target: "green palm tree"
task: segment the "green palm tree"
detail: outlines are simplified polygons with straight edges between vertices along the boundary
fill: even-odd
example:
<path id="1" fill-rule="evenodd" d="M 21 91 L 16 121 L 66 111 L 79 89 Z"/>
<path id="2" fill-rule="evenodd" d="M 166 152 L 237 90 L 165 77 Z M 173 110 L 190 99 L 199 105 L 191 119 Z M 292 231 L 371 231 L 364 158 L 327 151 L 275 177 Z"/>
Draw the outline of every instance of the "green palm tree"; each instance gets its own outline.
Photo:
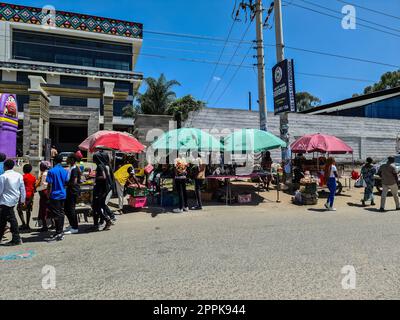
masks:
<path id="1" fill-rule="evenodd" d="M 147 91 L 143 94 L 139 94 L 137 99 L 139 103 L 141 113 L 146 114 L 160 114 L 158 115 L 168 114 L 168 110 L 172 102 L 176 101 L 176 93 L 172 89 L 176 86 L 180 86 L 180 83 L 178 81 L 174 80 L 167 81 L 166 77 L 162 73 L 158 79 L 150 77 L 144 80 L 147 86 Z"/>

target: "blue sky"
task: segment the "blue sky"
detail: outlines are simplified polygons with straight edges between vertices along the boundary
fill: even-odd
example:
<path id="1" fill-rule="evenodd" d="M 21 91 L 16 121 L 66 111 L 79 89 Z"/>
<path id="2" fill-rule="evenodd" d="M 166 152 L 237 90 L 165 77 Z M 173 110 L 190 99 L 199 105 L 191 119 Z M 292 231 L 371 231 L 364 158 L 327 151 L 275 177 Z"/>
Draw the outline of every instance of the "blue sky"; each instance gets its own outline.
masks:
<path id="1" fill-rule="evenodd" d="M 391 28 L 385 30 L 398 36 L 372 30 L 357 25 L 356 30 L 344 30 L 339 20 L 300 8 L 295 5 L 307 7 L 334 15 L 333 13 L 311 5 L 301 0 L 286 0 L 283 10 L 284 37 L 286 46 L 303 48 L 387 63 L 398 66 L 400 62 L 400 19 L 391 18 L 360 9 L 356 10 L 357 18 L 368 20 Z M 127 0 L 111 1 L 99 0 L 93 1 L 37 0 L 25 1 L 21 0 L 14 3 L 41 7 L 49 4 L 54 5 L 56 9 L 141 22 L 146 30 L 201 35 L 221 38 L 225 39 L 232 24 L 231 14 L 236 0 Z M 181 87 L 176 88 L 177 95 L 193 94 L 198 99 L 202 98 L 215 66 L 211 64 L 195 63 L 170 59 L 161 59 L 142 55 L 139 59 L 136 69 L 146 76 L 157 77 L 163 72 L 168 79 L 176 79 L 181 83 Z M 377 81 L 383 72 L 396 70 L 396 68 L 323 56 L 286 49 L 286 58 L 294 59 L 296 72 L 321 74 Z M 248 91 L 253 93 L 253 109 L 257 98 L 257 73 L 251 68 L 241 68 L 217 104 L 217 99 L 224 90 L 237 68 L 231 67 L 222 78 L 226 66 L 219 66 L 215 78 L 211 83 L 204 99 L 209 101 L 210 107 L 247 109 L 248 103 Z M 185 58 L 212 61 L 217 61 L 222 48 L 221 43 L 145 33 L 142 53 L 160 55 L 175 58 Z M 353 93 L 360 93 L 369 82 L 350 81 L 307 76 L 296 74 L 296 91 L 308 91 L 321 99 L 323 104 L 351 97 Z M 400 0 L 348 0 L 352 3 L 400 16 Z M 344 4 L 336 0 L 306 0 L 337 11 L 338 17 Z M 267 84 L 268 109 L 273 110 L 271 70 L 266 70 Z M 266 67 L 271 69 L 276 62 L 275 47 L 266 47 Z M 248 25 L 243 21 L 235 23 L 231 38 L 240 39 Z M 239 64 L 250 47 L 245 45 L 239 48 L 232 64 Z M 229 62 L 236 48 L 231 42 L 226 48 L 221 62 Z M 264 31 L 266 45 L 275 43 L 274 28 Z M 255 40 L 255 27 L 253 23 L 246 36 L 246 40 Z M 252 51 L 243 64 L 249 66 L 256 62 L 252 55 L 256 53 Z M 270 1 L 264 0 L 264 6 L 269 6 Z M 217 85 L 214 95 L 209 97 Z M 357 20 L 361 25 L 367 23 Z"/>

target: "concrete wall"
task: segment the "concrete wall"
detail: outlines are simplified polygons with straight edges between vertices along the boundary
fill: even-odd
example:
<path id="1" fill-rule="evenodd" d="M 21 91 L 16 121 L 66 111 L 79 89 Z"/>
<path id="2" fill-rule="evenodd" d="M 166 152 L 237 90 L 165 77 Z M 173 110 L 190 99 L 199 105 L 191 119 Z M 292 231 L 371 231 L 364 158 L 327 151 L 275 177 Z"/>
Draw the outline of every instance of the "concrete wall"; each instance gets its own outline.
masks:
<path id="1" fill-rule="evenodd" d="M 289 127 L 290 141 L 292 142 L 297 138 L 306 134 L 317 133 L 323 133 L 337 136 L 353 147 L 355 160 L 362 160 L 369 156 L 379 160 L 396 153 L 396 147 L 397 137 L 400 132 L 400 120 L 394 120 L 348 117 L 343 117 L 323 115 L 289 114 Z M 216 109 L 206 108 L 198 112 L 192 113 L 184 126 L 211 130 L 211 133 L 223 136 L 235 129 L 246 128 L 259 128 L 259 116 L 258 112 L 253 111 L 229 109 Z M 279 137 L 279 117 L 272 114 L 274 113 L 268 113 L 267 123 L 269 131 Z M 280 152 L 277 150 L 271 153 L 274 160 L 280 160 Z M 351 155 L 341 155 L 336 157 L 343 160 L 352 160 Z"/>
<path id="2" fill-rule="evenodd" d="M 150 115 L 138 114 L 135 119 L 135 135 L 138 140 L 143 144 L 149 146 L 153 142 L 154 138 L 163 135 L 161 134 L 175 128 L 173 128 L 173 122 L 170 126 L 170 121 L 174 120 L 172 116 L 162 115 Z"/>

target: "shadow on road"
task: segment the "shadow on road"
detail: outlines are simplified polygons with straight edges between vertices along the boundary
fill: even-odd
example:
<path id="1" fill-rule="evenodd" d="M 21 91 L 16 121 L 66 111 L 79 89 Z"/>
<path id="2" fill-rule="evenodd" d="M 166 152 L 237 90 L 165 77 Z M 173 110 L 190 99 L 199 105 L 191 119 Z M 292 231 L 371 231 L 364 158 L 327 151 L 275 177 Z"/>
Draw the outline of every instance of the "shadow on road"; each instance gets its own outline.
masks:
<path id="1" fill-rule="evenodd" d="M 351 207 L 365 208 L 362 204 L 356 203 L 347 202 L 347 205 Z"/>
<path id="2" fill-rule="evenodd" d="M 364 210 L 369 212 L 372 213 L 385 213 L 380 211 L 379 212 L 379 208 L 364 208 Z M 391 211 L 393 210 L 386 210 L 386 212 Z"/>
<path id="3" fill-rule="evenodd" d="M 328 212 L 327 209 L 323 208 L 310 208 L 306 210 L 309 210 L 307 211 L 318 212 Z"/>
<path id="4" fill-rule="evenodd" d="M 45 242 L 45 239 L 49 237 L 53 232 L 43 232 L 41 233 L 34 231 L 27 237 L 23 236 L 22 239 L 23 239 L 23 243 L 30 243 Z M 26 234 L 27 233 L 23 234 L 26 235 Z"/>

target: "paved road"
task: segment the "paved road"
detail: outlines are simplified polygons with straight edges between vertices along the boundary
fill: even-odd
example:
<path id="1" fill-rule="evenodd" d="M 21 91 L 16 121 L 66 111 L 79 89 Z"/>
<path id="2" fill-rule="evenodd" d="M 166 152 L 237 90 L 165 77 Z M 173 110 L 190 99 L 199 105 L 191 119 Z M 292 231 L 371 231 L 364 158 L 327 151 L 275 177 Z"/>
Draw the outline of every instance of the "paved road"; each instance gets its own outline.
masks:
<path id="1" fill-rule="evenodd" d="M 18 251 L 31 249 L 35 251 L 35 256 L 29 260 L 0 261 L 0 298 L 29 299 L 202 299 L 348 299 L 391 299 L 400 297 L 400 212 L 379 213 L 347 205 L 349 201 L 357 202 L 360 191 L 352 190 L 353 199 L 347 195 L 339 199 L 336 213 L 322 211 L 316 207 L 297 207 L 287 204 L 289 198 L 284 198 L 280 205 L 271 201 L 255 206 L 209 206 L 205 211 L 186 214 L 161 214 L 153 218 L 148 213 L 135 213 L 122 216 L 115 227 L 109 232 L 89 233 L 70 236 L 63 242 L 50 244 L 42 242 L 34 234 L 25 236 L 25 245 L 17 249 L 0 247 L 0 256 Z M 56 290 L 42 290 L 42 268 L 45 264 L 56 267 Z M 344 265 L 353 265 L 356 270 L 356 290 L 343 290 L 341 283 L 344 276 L 340 271 Z M 387 205 L 394 206 L 390 198 Z M 273 199 L 272 195 L 268 193 L 267 198 Z"/>

